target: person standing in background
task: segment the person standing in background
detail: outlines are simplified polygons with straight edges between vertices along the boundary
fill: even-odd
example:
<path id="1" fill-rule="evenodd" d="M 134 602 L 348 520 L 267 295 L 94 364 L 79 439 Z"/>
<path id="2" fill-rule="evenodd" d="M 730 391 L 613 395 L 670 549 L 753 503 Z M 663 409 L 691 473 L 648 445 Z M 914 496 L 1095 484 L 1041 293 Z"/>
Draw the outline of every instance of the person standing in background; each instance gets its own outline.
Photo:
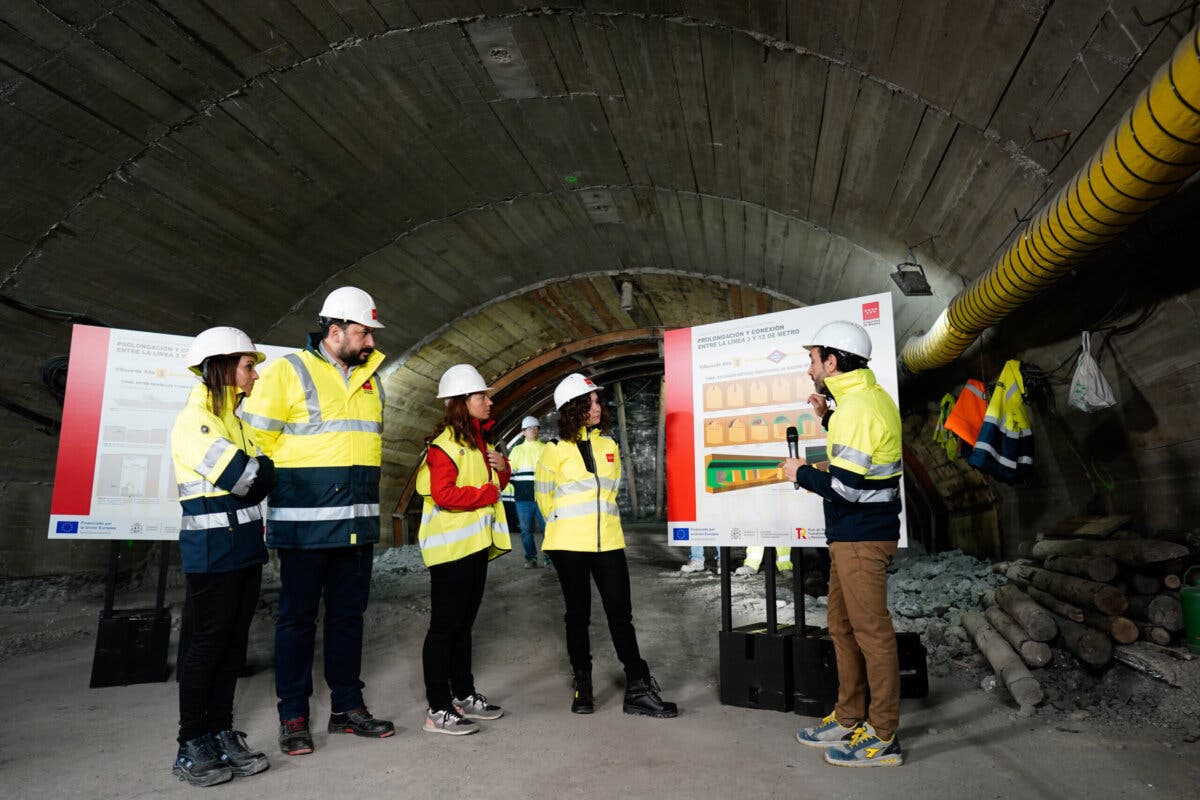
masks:
<path id="1" fill-rule="evenodd" d="M 526 568 L 536 568 L 538 564 L 535 533 L 544 533 L 545 521 L 535 499 L 534 488 L 535 470 L 546 445 L 539 440 L 540 424 L 535 416 L 526 416 L 522 422 L 524 438 L 514 447 L 509 455 L 509 462 L 513 471 L 510 485 L 513 490 L 523 546 Z M 552 566 L 549 556 L 543 553 L 545 566 Z"/>

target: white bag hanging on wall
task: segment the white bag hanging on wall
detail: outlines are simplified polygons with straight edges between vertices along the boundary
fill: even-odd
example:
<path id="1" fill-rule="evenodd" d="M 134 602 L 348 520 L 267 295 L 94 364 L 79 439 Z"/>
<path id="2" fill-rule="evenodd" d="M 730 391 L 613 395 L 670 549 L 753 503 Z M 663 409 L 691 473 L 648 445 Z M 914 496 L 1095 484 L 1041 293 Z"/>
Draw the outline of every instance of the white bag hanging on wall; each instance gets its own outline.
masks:
<path id="1" fill-rule="evenodd" d="M 1082 351 L 1074 372 L 1069 391 L 1069 405 L 1085 412 L 1095 411 L 1115 405 L 1115 401 L 1112 390 L 1091 353 L 1090 344 L 1090 332 L 1082 331 Z"/>

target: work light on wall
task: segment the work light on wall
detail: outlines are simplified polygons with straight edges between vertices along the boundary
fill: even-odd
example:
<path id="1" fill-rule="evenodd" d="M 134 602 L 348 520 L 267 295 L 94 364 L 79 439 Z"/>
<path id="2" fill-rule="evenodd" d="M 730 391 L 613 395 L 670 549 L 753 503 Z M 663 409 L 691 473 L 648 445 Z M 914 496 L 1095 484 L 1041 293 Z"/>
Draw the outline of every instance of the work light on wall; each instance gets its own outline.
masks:
<path id="1" fill-rule="evenodd" d="M 908 261 L 897 264 L 896 271 L 890 275 L 905 297 L 918 296 L 928 296 L 932 295 L 931 287 L 920 264 L 914 261 Z"/>

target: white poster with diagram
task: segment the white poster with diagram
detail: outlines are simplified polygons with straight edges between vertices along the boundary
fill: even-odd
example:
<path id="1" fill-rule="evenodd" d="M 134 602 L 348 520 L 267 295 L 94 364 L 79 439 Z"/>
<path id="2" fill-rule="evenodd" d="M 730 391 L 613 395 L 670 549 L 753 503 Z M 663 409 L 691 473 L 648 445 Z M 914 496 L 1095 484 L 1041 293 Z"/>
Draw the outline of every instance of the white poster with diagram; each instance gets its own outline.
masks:
<path id="1" fill-rule="evenodd" d="M 67 384 L 49 527 L 50 539 L 177 540 L 181 515 L 169 439 L 172 426 L 197 379 L 184 365 L 192 337 L 78 325 L 73 327 Z M 287 348 L 259 346 L 269 359 L 291 352 Z"/>
<path id="2" fill-rule="evenodd" d="M 845 319 L 863 325 L 872 342 L 870 366 L 880 384 L 894 399 L 899 399 L 891 295 L 887 293 L 666 332 L 664 339 L 666 368 L 667 462 L 689 468 L 668 471 L 668 539 L 672 545 L 807 547 L 825 545 L 823 502 L 818 495 L 794 488 L 777 464 L 788 455 L 787 430 L 796 429 L 799 455 L 816 468 L 828 469 L 827 436 L 809 398 L 817 391 L 809 374 L 810 357 L 805 344 L 824 323 Z M 907 540 L 901 512 L 901 547 Z"/>

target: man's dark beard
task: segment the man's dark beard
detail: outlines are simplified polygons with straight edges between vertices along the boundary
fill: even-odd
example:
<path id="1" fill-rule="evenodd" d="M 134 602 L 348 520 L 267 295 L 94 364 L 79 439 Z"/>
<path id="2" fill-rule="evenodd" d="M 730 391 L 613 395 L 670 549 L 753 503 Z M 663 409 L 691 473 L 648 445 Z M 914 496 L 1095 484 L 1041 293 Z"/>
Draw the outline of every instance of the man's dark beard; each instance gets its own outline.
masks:
<path id="1" fill-rule="evenodd" d="M 336 355 L 342 362 L 349 366 L 353 366 L 365 364 L 375 350 L 369 347 L 356 350 L 352 348 L 345 347 L 337 351 Z"/>

